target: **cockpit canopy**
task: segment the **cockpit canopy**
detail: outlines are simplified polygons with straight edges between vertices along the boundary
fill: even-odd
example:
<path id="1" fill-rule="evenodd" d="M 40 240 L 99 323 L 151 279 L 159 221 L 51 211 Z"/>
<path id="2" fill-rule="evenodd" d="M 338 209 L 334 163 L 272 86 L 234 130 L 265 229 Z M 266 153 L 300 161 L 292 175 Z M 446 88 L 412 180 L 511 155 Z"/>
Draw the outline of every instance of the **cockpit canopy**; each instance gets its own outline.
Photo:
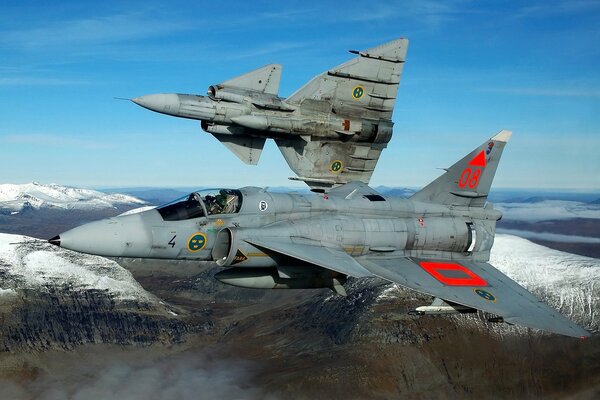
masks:
<path id="1" fill-rule="evenodd" d="M 231 189 L 206 189 L 194 192 L 186 196 L 166 204 L 157 208 L 157 210 L 165 221 L 176 221 L 192 219 L 203 217 L 208 215 L 229 214 L 234 214 L 239 212 L 242 204 L 242 195 L 239 190 Z"/>

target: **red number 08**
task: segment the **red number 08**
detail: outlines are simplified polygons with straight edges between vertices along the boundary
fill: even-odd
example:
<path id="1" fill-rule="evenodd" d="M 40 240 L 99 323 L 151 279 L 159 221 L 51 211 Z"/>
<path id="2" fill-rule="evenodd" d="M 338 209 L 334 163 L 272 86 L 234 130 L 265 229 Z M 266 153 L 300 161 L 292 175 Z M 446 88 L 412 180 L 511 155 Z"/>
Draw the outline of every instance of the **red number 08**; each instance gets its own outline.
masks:
<path id="1" fill-rule="evenodd" d="M 475 169 L 475 171 L 473 171 L 468 167 L 463 170 L 460 178 L 458 183 L 459 187 L 464 188 L 468 185 L 469 188 L 474 189 L 478 185 L 481 172 L 480 168 Z"/>

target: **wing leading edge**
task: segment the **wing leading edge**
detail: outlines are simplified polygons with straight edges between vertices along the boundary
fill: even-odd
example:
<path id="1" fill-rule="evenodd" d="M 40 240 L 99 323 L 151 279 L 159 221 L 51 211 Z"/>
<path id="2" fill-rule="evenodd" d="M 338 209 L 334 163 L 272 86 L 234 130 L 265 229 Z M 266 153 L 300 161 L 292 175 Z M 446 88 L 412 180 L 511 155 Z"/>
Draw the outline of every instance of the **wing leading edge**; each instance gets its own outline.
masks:
<path id="1" fill-rule="evenodd" d="M 534 295 L 486 262 L 443 260 L 426 260 L 401 257 L 386 257 L 368 256 L 356 259 L 360 264 L 375 275 L 414 290 L 456 303 L 501 316 L 506 322 L 574 337 L 589 337 L 591 334 L 538 299 Z"/>
<path id="2" fill-rule="evenodd" d="M 373 276 L 373 274 L 362 266 L 356 260 L 346 253 L 337 249 L 326 247 L 296 243 L 290 240 L 257 238 L 246 239 L 247 242 L 258 247 L 264 248 L 278 253 L 334 271 L 353 277 L 364 277 Z"/>

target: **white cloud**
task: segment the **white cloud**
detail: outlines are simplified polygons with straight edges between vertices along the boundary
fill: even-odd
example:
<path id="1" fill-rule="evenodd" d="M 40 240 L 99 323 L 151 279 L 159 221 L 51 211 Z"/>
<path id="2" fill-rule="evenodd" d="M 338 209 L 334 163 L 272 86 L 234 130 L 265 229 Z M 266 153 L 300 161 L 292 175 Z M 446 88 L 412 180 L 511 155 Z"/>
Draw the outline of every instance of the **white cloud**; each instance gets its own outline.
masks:
<path id="1" fill-rule="evenodd" d="M 547 220 L 561 220 L 577 218 L 585 218 L 600 219 L 600 206 L 572 201 L 550 200 L 531 203 L 501 203 L 495 204 L 495 208 L 501 211 L 504 219 L 533 222 Z"/>
<path id="2" fill-rule="evenodd" d="M 0 45 L 22 49 L 37 49 L 51 47 L 59 47 L 63 48 L 66 46 L 111 43 L 148 38 L 186 30 L 193 29 L 193 25 L 181 21 L 151 17 L 141 12 L 83 18 L 63 21 L 58 21 L 45 25 L 24 29 L 5 31 L 0 38 Z"/>
<path id="3" fill-rule="evenodd" d="M 78 80 L 55 78 L 44 77 L 22 76 L 18 76 L 16 77 L 6 77 L 0 78 L 0 86 L 50 86 L 73 85 L 77 85 L 86 84 L 89 82 Z"/>
<path id="4" fill-rule="evenodd" d="M 355 21 L 374 21 L 387 19 L 410 18 L 418 18 L 421 23 L 431 27 L 436 27 L 444 23 L 451 21 L 454 17 L 469 11 L 465 6 L 469 1 L 463 1 L 416 0 L 418 1 L 384 2 L 369 5 L 369 11 L 364 10 L 364 3 L 358 3 L 359 7 L 363 8 L 361 12 L 353 11 L 346 20 Z"/>
<path id="5" fill-rule="evenodd" d="M 536 232 L 524 230 L 512 229 L 507 229 L 499 228 L 496 232 L 503 234 L 508 234 L 517 236 L 529 239 L 545 240 L 554 242 L 571 243 L 600 243 L 600 238 L 589 237 L 585 236 L 571 235 L 557 234 L 546 232 Z"/>
<path id="6" fill-rule="evenodd" d="M 115 147 L 113 144 L 102 142 L 91 141 L 73 138 L 65 136 L 46 134 L 22 134 L 18 135 L 10 135 L 0 136 L 0 142 L 4 142 L 8 144 L 21 144 L 46 147 L 46 146 L 61 147 L 71 147 L 87 149 L 110 149 Z"/>
<path id="7" fill-rule="evenodd" d="M 24 382 L 2 378 L 0 382 L 0 397 L 7 398 L 54 400 L 67 398 L 76 400 L 99 399 L 189 399 L 193 398 L 210 399 L 274 399 L 275 397 L 264 392 L 255 381 L 252 372 L 256 368 L 256 364 L 242 360 L 216 360 L 196 350 L 159 357 L 158 352 L 149 347 L 142 352 L 125 350 L 113 351 L 106 346 L 96 350 L 84 350 L 70 354 L 57 354 L 47 360 L 47 368 L 30 380 Z M 83 356 L 87 361 L 81 362 Z M 86 351 L 91 353 L 86 357 Z"/>
<path id="8" fill-rule="evenodd" d="M 313 43 L 307 42 L 272 42 L 262 46 L 246 49 L 242 51 L 238 49 L 232 50 L 225 54 L 222 58 L 224 60 L 234 60 L 274 54 L 307 47 L 313 45 Z"/>
<path id="9" fill-rule="evenodd" d="M 512 18 L 543 18 L 549 16 L 563 16 L 566 14 L 571 14 L 588 13 L 600 9 L 600 2 L 587 0 L 568 0 L 548 1 L 546 0 L 539 3 L 525 6 L 515 11 Z"/>
<path id="10" fill-rule="evenodd" d="M 600 89 L 588 88 L 589 89 L 566 88 L 544 88 L 522 87 L 508 87 L 506 88 L 482 88 L 481 91 L 484 92 L 499 93 L 516 95 L 537 96 L 560 97 L 600 97 Z"/>

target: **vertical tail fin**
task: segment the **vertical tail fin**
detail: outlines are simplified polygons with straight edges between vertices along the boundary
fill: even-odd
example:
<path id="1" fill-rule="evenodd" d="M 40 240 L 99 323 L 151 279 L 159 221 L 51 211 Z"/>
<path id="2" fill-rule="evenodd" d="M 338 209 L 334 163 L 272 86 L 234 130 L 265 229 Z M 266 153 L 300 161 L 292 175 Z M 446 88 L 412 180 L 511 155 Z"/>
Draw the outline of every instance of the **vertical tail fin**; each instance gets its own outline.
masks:
<path id="1" fill-rule="evenodd" d="M 484 207 L 503 150 L 511 135 L 510 131 L 503 130 L 485 142 L 452 166 L 442 175 L 411 197 L 415 201 L 452 205 L 478 207 Z"/>

